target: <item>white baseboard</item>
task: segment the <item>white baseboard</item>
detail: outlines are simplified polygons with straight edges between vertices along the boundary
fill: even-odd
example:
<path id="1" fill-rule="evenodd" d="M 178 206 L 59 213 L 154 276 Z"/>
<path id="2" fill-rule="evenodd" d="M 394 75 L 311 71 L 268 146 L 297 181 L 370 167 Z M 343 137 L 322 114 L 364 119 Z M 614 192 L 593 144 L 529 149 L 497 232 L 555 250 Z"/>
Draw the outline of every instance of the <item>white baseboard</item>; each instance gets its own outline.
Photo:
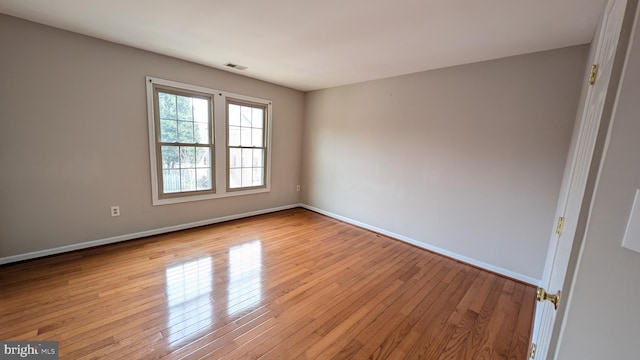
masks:
<path id="1" fill-rule="evenodd" d="M 411 238 L 398 234 L 330 212 L 304 204 L 292 204 L 284 206 L 231 215 L 184 224 L 177 225 L 128 234 L 85 242 L 49 249 L 42 250 L 0 258 L 0 265 L 68 252 L 98 246 L 181 230 L 259 215 L 300 207 L 316 212 L 347 223 L 364 228 L 413 245 L 460 261 L 489 271 L 533 285 L 538 287 L 540 280 L 470 258 L 453 252 L 420 242 Z"/>
<path id="2" fill-rule="evenodd" d="M 176 231 L 202 226 L 253 216 L 299 207 L 301 207 L 301 204 L 293 204 L 279 207 L 260 210 L 210 219 L 184 224 L 177 225 L 128 234 L 85 242 L 49 249 L 42 250 L 0 258 L 0 265 L 42 257 L 103 245 L 155 235 Z"/>
<path id="3" fill-rule="evenodd" d="M 486 263 L 437 247 L 423 243 L 411 238 L 398 234 L 355 220 L 304 204 L 300 204 L 301 207 L 353 225 L 376 232 L 381 234 L 413 245 L 445 256 L 492 272 L 536 286 L 539 286 L 540 280 Z"/>

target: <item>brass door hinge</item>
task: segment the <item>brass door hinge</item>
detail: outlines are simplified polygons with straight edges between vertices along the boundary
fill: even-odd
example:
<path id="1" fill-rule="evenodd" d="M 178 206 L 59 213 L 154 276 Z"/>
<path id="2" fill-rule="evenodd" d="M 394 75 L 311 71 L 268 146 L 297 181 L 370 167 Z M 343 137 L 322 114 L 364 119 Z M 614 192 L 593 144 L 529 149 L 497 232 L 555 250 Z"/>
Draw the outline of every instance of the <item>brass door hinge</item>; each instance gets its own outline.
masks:
<path id="1" fill-rule="evenodd" d="M 564 217 L 559 217 L 557 223 L 556 230 L 556 234 L 560 235 L 563 233 L 564 225 L 565 220 Z"/>
<path id="2" fill-rule="evenodd" d="M 590 85 L 594 85 L 596 81 L 598 70 L 598 66 L 597 64 L 593 64 L 588 78 L 588 84 Z"/>
<path id="3" fill-rule="evenodd" d="M 537 345 L 535 343 L 531 343 L 530 349 L 529 356 L 531 359 L 535 359 Z"/>

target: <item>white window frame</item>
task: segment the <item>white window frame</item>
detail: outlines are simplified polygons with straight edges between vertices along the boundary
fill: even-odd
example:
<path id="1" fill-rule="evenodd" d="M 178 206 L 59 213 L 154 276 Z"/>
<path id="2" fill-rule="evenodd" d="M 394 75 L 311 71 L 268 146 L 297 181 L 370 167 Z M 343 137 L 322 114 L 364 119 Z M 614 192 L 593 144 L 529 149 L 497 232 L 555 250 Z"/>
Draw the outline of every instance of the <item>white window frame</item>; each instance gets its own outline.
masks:
<path id="1" fill-rule="evenodd" d="M 254 186 L 243 186 L 232 188 L 231 185 L 231 168 L 229 163 L 231 159 L 230 153 L 232 148 L 241 149 L 263 149 L 266 155 L 267 147 L 267 143 L 265 139 L 270 127 L 267 117 L 267 105 L 262 103 L 253 103 L 228 97 L 225 106 L 228 111 L 230 104 L 247 107 L 263 109 L 262 141 L 263 145 L 259 147 L 242 145 L 238 144 L 233 146 L 229 144 L 229 137 L 226 138 L 227 164 L 227 191 L 230 192 L 245 191 L 255 189 L 264 188 L 266 184 L 266 169 L 268 165 L 266 156 L 263 158 L 263 180 L 265 184 Z M 229 118 L 227 113 L 225 126 L 228 131 L 231 125 Z"/>
<path id="2" fill-rule="evenodd" d="M 270 192 L 271 176 L 271 141 L 273 124 L 272 113 L 272 101 L 210 88 L 147 76 L 146 81 L 148 124 L 152 202 L 154 206 L 212 199 Z M 184 196 L 177 195 L 167 198 L 160 197 L 159 190 L 158 165 L 157 161 L 158 156 L 156 144 L 157 140 L 155 118 L 153 85 L 155 84 L 213 95 L 213 123 L 211 129 L 214 135 L 214 155 L 212 172 L 214 176 L 212 180 L 212 185 L 216 192 L 204 194 L 193 194 L 185 193 Z M 228 177 L 227 134 L 227 97 L 231 100 L 237 100 L 261 104 L 266 107 L 266 116 L 265 123 L 266 129 L 265 180 L 265 186 L 258 188 L 228 190 L 227 181 Z"/>

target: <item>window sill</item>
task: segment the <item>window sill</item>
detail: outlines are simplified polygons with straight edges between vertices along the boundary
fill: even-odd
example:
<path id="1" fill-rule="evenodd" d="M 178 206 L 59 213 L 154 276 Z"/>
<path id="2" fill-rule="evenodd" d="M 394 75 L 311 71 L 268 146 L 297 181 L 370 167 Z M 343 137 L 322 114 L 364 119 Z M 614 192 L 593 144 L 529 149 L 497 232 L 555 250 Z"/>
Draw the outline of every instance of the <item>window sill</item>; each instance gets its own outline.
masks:
<path id="1" fill-rule="evenodd" d="M 152 205 L 156 206 L 174 204 L 181 203 L 208 200 L 232 197 L 239 196 L 249 195 L 262 193 L 266 193 L 270 192 L 270 188 L 260 188 L 258 189 L 242 190 L 238 190 L 220 193 L 188 196 L 159 199 L 153 199 Z"/>

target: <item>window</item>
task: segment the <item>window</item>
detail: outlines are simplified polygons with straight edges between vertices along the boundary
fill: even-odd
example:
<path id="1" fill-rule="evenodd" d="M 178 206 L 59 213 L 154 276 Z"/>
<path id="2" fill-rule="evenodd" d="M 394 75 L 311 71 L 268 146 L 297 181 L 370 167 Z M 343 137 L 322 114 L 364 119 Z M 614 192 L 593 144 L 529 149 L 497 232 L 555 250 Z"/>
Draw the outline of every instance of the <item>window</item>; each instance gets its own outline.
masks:
<path id="1" fill-rule="evenodd" d="M 265 155 L 266 151 L 265 130 L 267 124 L 265 120 L 266 106 L 259 104 L 254 104 L 232 100 L 227 100 L 228 137 L 227 141 L 228 161 L 228 186 L 229 190 L 265 187 Z"/>
<path id="2" fill-rule="evenodd" d="M 156 138 L 156 151 L 158 164 L 157 168 L 159 181 L 159 197 L 163 198 L 188 195 L 194 193 L 202 194 L 214 192 L 214 188 L 212 183 L 213 171 L 212 161 L 214 153 L 212 127 L 212 95 L 176 89 L 155 84 L 153 88 L 154 100 L 154 121 L 157 129 Z"/>
<path id="3" fill-rule="evenodd" d="M 149 117 L 149 138 L 153 204 L 158 205 L 264 192 L 270 191 L 269 167 L 270 163 L 270 136 L 271 102 L 265 100 L 222 91 L 165 80 L 147 77 L 147 97 Z"/>

